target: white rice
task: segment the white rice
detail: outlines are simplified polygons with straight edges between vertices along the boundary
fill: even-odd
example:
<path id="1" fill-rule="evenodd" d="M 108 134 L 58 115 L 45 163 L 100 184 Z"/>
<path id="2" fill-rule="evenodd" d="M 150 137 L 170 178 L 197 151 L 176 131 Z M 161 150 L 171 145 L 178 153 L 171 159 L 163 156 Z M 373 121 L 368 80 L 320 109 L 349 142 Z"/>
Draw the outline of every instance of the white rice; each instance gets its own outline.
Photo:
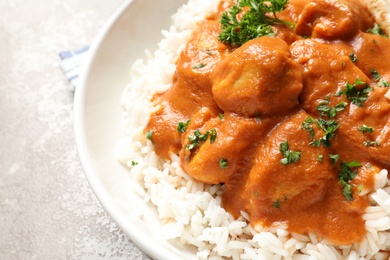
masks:
<path id="1" fill-rule="evenodd" d="M 179 55 L 195 26 L 208 15 L 216 11 L 219 0 L 191 0 L 172 17 L 173 24 L 168 31 L 163 31 L 164 37 L 158 45 L 158 50 L 154 53 L 147 52 L 147 60 L 137 60 L 131 70 L 131 82 L 125 90 L 122 101 L 125 113 L 126 133 L 127 137 L 122 144 L 120 160 L 129 166 L 129 176 L 132 180 L 132 189 L 145 203 L 152 204 L 157 210 L 162 226 L 158 233 L 171 243 L 179 243 L 196 247 L 197 255 L 199 259 L 326 259 L 388 259 L 390 254 L 382 251 L 390 249 L 390 183 L 387 177 L 387 171 L 383 170 L 375 176 L 375 192 L 369 194 L 371 203 L 363 217 L 366 222 L 367 234 L 361 242 L 348 246 L 337 247 L 324 240 L 320 240 L 313 234 L 308 235 L 290 234 L 284 226 L 260 230 L 256 230 L 248 224 L 248 215 L 243 211 L 242 217 L 236 220 L 221 207 L 221 185 L 208 185 L 195 181 L 180 168 L 178 155 L 172 154 L 172 162 L 164 161 L 155 154 L 153 146 L 145 137 L 142 131 L 153 109 L 150 99 L 156 93 L 162 93 L 170 87 L 172 76 L 175 70 L 175 64 Z M 137 214 L 142 217 L 144 213 L 140 210 Z M 137 166 L 131 163 L 138 162 Z"/>

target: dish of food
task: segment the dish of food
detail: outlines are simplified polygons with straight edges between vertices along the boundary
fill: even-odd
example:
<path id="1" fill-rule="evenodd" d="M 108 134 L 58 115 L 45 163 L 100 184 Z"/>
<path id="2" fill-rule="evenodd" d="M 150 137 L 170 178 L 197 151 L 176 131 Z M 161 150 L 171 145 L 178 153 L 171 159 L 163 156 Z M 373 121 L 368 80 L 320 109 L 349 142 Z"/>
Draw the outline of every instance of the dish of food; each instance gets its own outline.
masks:
<path id="1" fill-rule="evenodd" d="M 126 138 L 121 140 L 117 158 L 126 166 L 102 181 L 110 188 L 109 197 L 124 215 L 117 214 L 121 227 L 138 243 L 127 223 L 144 226 L 141 234 L 153 234 L 157 246 L 152 253 L 140 240 L 141 247 L 156 258 L 178 257 L 250 259 L 284 259 L 313 257 L 317 259 L 369 258 L 388 259 L 390 247 L 390 190 L 388 177 L 389 122 L 390 41 L 387 36 L 388 20 L 385 2 L 328 0 L 308 1 L 299 0 L 283 1 L 218 1 L 189 0 L 172 18 L 173 25 L 165 32 L 155 52 L 147 52 L 147 57 L 134 63 L 131 70 L 131 80 L 124 92 L 122 99 L 125 120 Z"/>

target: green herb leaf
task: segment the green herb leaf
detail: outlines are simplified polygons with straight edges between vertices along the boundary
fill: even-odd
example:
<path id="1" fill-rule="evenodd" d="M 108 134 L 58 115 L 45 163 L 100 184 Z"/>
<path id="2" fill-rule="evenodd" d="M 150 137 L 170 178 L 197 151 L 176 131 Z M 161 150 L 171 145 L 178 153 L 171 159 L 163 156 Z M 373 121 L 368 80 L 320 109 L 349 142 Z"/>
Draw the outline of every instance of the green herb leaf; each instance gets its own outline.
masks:
<path id="1" fill-rule="evenodd" d="M 219 119 L 223 120 L 224 118 L 224 114 L 220 113 L 218 115 Z"/>
<path id="2" fill-rule="evenodd" d="M 372 69 L 370 70 L 374 80 L 377 81 L 379 81 L 381 79 L 381 75 L 374 69 Z"/>
<path id="3" fill-rule="evenodd" d="M 134 166 L 138 165 L 138 162 L 134 161 L 133 162 L 132 160 L 131 165 Z"/>
<path id="4" fill-rule="evenodd" d="M 191 68 L 195 69 L 199 69 L 204 67 L 208 65 L 204 63 L 200 63 L 200 64 L 195 65 Z"/>
<path id="5" fill-rule="evenodd" d="M 281 159 L 281 163 L 284 165 L 285 165 L 293 163 L 297 163 L 300 159 L 301 155 L 301 151 L 295 151 L 289 150 L 289 148 L 288 141 L 284 141 L 286 142 L 281 143 L 279 148 L 281 153 L 285 156 L 285 157 Z"/>
<path id="6" fill-rule="evenodd" d="M 154 131 L 152 130 L 148 130 L 150 131 L 147 131 L 145 135 L 147 139 L 148 139 L 153 142 L 152 140 L 152 136 Z"/>
<path id="7" fill-rule="evenodd" d="M 363 144 L 368 147 L 373 146 L 380 146 L 380 142 L 378 141 L 364 141 Z"/>
<path id="8" fill-rule="evenodd" d="M 333 108 L 328 106 L 329 102 L 329 97 L 326 98 L 326 99 L 320 102 L 316 109 L 319 111 L 320 115 L 323 116 L 327 115 L 329 119 L 330 118 L 334 118 L 337 114 L 343 110 L 344 110 L 347 105 L 347 103 L 345 102 L 341 102 L 334 107 Z"/>
<path id="9" fill-rule="evenodd" d="M 248 41 L 263 36 L 273 36 L 274 32 L 271 25 L 280 24 L 285 24 L 291 27 L 294 24 L 278 19 L 276 13 L 283 11 L 288 3 L 288 0 L 239 0 L 237 4 L 233 4 L 230 9 L 222 14 L 220 21 L 222 31 L 219 36 L 219 40 L 230 45 L 239 47 Z M 250 9 L 245 13 L 239 22 L 236 16 L 243 11 L 242 7 L 249 7 Z M 271 12 L 273 16 L 266 15 Z"/>
<path id="10" fill-rule="evenodd" d="M 329 147 L 331 146 L 330 140 L 334 138 L 336 130 L 338 129 L 339 125 L 335 120 L 326 120 L 321 118 L 319 119 L 314 119 L 310 116 L 306 118 L 306 119 L 302 124 L 302 128 L 310 133 L 310 140 L 313 140 L 310 144 L 311 146 L 318 147 L 320 146 Z M 313 141 L 314 136 L 314 129 L 312 126 L 313 123 L 316 123 L 319 128 L 326 134 L 319 139 Z"/>
<path id="11" fill-rule="evenodd" d="M 358 187 L 358 194 L 360 194 L 362 192 L 363 188 L 363 184 L 360 184 Z"/>
<path id="12" fill-rule="evenodd" d="M 310 143 L 310 145 L 317 147 L 321 145 L 325 147 L 331 147 L 331 145 L 330 140 L 334 138 L 336 130 L 338 129 L 339 125 L 335 120 L 326 120 L 319 118 L 321 119 L 316 120 L 317 126 L 326 134 L 321 137 L 321 138 Z"/>
<path id="13" fill-rule="evenodd" d="M 308 116 L 302 124 L 302 129 L 303 129 L 309 132 L 310 136 L 310 140 L 313 140 L 314 136 L 315 132 L 314 134 L 314 130 L 312 126 L 312 125 L 316 120 L 309 116 Z"/>
<path id="14" fill-rule="evenodd" d="M 190 119 L 189 119 L 185 122 L 179 122 L 177 128 L 177 129 L 180 133 L 184 133 L 187 129 L 188 124 L 190 123 Z"/>
<path id="15" fill-rule="evenodd" d="M 227 159 L 221 158 L 219 162 L 220 167 L 223 169 L 227 168 L 228 164 L 228 163 Z"/>
<path id="16" fill-rule="evenodd" d="M 358 130 L 364 133 L 373 133 L 374 129 L 373 127 L 367 126 L 363 124 L 362 126 L 358 128 Z"/>
<path id="17" fill-rule="evenodd" d="M 352 161 L 348 163 L 344 162 L 341 163 L 341 172 L 338 177 L 339 177 L 339 181 L 343 186 L 343 191 L 342 189 L 343 194 L 347 200 L 348 201 L 349 201 L 353 200 L 352 191 L 352 187 L 348 182 L 354 179 L 357 175 L 357 171 L 353 171 L 352 168 L 360 167 L 363 165 L 362 164 L 356 161 Z"/>
<path id="18" fill-rule="evenodd" d="M 340 156 L 337 154 L 329 154 L 329 156 L 332 162 L 332 164 L 334 164 L 339 160 Z"/>
<path id="19" fill-rule="evenodd" d="M 192 150 L 200 145 L 201 143 L 206 141 L 209 135 L 209 131 L 205 131 L 207 132 L 205 134 L 201 134 L 199 129 L 196 129 L 193 135 L 190 135 L 187 137 L 190 142 L 190 144 L 188 144 L 184 147 L 187 149 L 191 151 Z"/>
<path id="20" fill-rule="evenodd" d="M 210 131 L 209 129 L 210 143 L 212 144 L 214 143 L 217 137 L 217 133 L 216 129 L 211 129 Z"/>
<path id="21" fill-rule="evenodd" d="M 361 79 L 357 78 L 354 84 L 346 83 L 346 87 L 342 90 L 336 93 L 335 95 L 338 96 L 345 95 L 347 99 L 351 101 L 353 105 L 354 104 L 360 107 L 363 107 L 363 103 L 368 99 L 368 93 L 373 89 L 370 87 L 364 82 Z M 358 87 L 361 86 L 363 87 Z"/>
<path id="22" fill-rule="evenodd" d="M 383 80 L 378 83 L 378 87 L 390 87 L 390 83 L 386 80 Z"/>
<path id="23" fill-rule="evenodd" d="M 346 201 L 351 201 L 353 200 L 352 191 L 352 186 L 349 184 L 345 182 L 341 181 L 340 182 L 343 186 L 342 192 L 345 197 L 348 200 Z"/>
<path id="24" fill-rule="evenodd" d="M 213 56 L 213 52 L 209 49 L 206 49 L 206 54 L 212 56 Z"/>
<path id="25" fill-rule="evenodd" d="M 322 162 L 323 162 L 323 156 L 322 154 L 318 155 L 317 160 L 317 161 Z"/>
<path id="26" fill-rule="evenodd" d="M 278 209 L 280 208 L 280 200 L 278 199 L 277 201 L 273 202 L 272 206 Z"/>
<path id="27" fill-rule="evenodd" d="M 382 36 L 387 37 L 387 36 L 383 30 L 380 25 L 376 24 L 375 24 L 373 28 L 367 30 L 367 32 L 377 35 L 378 35 Z"/>
<path id="28" fill-rule="evenodd" d="M 352 53 L 349 54 L 349 59 L 354 63 L 356 63 L 358 59 L 356 54 Z"/>

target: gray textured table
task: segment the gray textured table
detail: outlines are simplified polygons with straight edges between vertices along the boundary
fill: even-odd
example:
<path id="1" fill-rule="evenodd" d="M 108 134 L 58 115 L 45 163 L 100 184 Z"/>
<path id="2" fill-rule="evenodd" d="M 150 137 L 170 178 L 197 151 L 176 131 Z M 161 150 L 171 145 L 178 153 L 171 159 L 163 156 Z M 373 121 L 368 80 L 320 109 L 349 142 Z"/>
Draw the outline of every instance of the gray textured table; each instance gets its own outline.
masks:
<path id="1" fill-rule="evenodd" d="M 104 210 L 93 193 L 83 174 L 76 151 L 73 132 L 73 95 L 67 89 L 67 83 L 58 66 L 59 62 L 58 52 L 67 49 L 79 48 L 91 43 L 103 24 L 111 13 L 122 2 L 118 0 L 32 0 L 28 1 L 16 0 L 0 0 L 0 185 L 0 259 L 149 259 L 118 228 Z"/>

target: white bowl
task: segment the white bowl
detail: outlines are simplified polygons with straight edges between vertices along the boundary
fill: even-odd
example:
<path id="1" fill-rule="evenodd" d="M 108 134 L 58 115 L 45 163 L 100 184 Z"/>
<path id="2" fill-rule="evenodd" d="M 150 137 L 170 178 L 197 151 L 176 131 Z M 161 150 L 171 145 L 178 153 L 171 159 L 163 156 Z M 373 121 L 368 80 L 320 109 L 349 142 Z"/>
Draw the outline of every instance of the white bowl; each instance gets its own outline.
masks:
<path id="1" fill-rule="evenodd" d="M 139 203 L 146 204 L 130 190 L 131 182 L 127 176 L 128 172 L 115 158 L 114 151 L 124 132 L 122 113 L 120 101 L 122 93 L 129 80 L 129 71 L 132 63 L 138 58 L 143 58 L 145 48 L 154 51 L 158 42 L 162 37 L 161 30 L 168 29 L 171 22 L 170 17 L 186 0 L 127 0 L 111 17 L 102 30 L 89 51 L 89 58 L 83 71 L 80 86 L 76 89 L 74 110 L 75 130 L 75 137 L 80 160 L 86 176 L 94 192 L 107 212 L 124 232 L 128 235 L 133 242 L 153 258 L 160 259 L 190 259 L 195 258 L 194 252 L 189 249 L 179 245 L 174 246 L 167 243 L 157 231 L 161 227 L 154 210 L 146 207 L 142 209 L 147 211 L 148 219 L 142 219 L 132 218 L 132 212 L 140 210 Z M 129 192 L 118 194 L 117 190 L 125 190 Z"/>

